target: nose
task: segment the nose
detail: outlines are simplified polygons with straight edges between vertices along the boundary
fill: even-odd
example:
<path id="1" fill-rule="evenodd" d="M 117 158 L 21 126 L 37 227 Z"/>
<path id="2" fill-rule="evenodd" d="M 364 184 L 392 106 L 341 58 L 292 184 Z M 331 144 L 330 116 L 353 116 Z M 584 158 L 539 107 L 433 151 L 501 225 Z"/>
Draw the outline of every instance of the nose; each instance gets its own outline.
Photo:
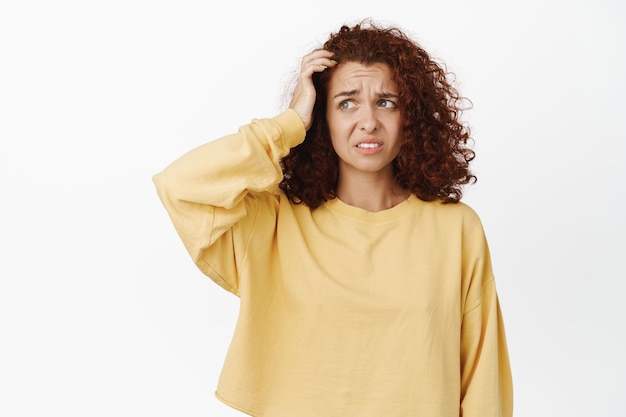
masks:
<path id="1" fill-rule="evenodd" d="M 367 133 L 371 133 L 376 130 L 378 126 L 378 122 L 376 114 L 376 110 L 370 106 L 365 106 L 361 108 L 361 116 L 359 120 L 359 128 Z"/>

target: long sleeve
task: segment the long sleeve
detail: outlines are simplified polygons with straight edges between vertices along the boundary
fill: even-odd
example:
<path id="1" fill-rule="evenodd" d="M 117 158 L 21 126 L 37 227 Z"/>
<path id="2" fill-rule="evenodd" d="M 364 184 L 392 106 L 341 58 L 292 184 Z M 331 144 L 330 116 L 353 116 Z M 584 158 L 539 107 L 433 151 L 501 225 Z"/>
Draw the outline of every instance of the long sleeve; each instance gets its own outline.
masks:
<path id="1" fill-rule="evenodd" d="M 305 138 L 304 125 L 295 111 L 290 109 L 273 118 L 256 120 L 240 128 L 238 132 L 197 147 L 176 160 L 153 178 L 159 196 L 187 250 L 200 270 L 228 291 L 238 294 L 238 264 L 245 255 L 246 245 L 251 234 L 255 233 L 255 240 L 264 235 L 270 237 L 274 224 L 260 225 L 257 219 L 262 216 L 270 224 L 277 208 L 276 198 L 270 195 L 282 178 L 282 171 L 278 161 Z M 256 235 L 259 227 L 266 228 Z"/>
<path id="2" fill-rule="evenodd" d="M 471 239 L 465 243 L 467 264 L 464 272 L 470 276 L 462 322 L 461 343 L 461 417 L 511 417 L 513 413 L 513 396 L 512 379 L 504 326 L 492 271 L 488 247 L 480 223 L 475 221 L 470 232 Z"/>

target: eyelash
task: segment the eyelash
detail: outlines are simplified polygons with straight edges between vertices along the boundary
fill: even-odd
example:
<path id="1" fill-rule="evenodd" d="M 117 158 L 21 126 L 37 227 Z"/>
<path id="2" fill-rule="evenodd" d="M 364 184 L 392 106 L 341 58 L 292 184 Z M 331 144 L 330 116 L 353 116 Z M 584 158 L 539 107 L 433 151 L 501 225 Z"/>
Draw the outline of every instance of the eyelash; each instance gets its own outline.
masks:
<path id="1" fill-rule="evenodd" d="M 354 103 L 350 100 L 344 100 L 339 103 L 339 108 L 343 110 L 347 110 L 350 108 L 346 107 L 346 106 L 350 105 L 348 104 L 353 104 Z"/>
<path id="2" fill-rule="evenodd" d="M 382 99 L 384 100 L 380 100 L 379 103 L 384 102 L 390 103 L 391 104 L 391 108 L 396 108 L 397 106 L 395 102 L 391 100 L 387 99 Z"/>
<path id="3" fill-rule="evenodd" d="M 378 101 L 378 106 L 382 103 L 387 103 L 391 105 L 392 106 L 385 106 L 384 108 L 396 109 L 397 105 L 394 101 L 387 99 L 382 99 Z M 343 110 L 348 110 L 351 108 L 346 108 L 345 105 L 353 104 L 355 103 L 351 100 L 344 100 L 339 103 L 339 108 Z"/>

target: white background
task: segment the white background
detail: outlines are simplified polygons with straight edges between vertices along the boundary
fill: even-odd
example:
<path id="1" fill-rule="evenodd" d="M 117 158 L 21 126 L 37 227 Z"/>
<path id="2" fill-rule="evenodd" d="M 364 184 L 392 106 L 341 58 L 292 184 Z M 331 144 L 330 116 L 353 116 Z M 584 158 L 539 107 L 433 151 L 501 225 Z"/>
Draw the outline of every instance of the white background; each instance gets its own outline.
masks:
<path id="1" fill-rule="evenodd" d="M 282 109 L 283 92 L 301 57 L 341 25 L 367 17 L 400 26 L 456 73 L 460 91 L 474 102 L 474 109 L 466 114 L 476 142 L 478 183 L 467 190 L 466 200 L 481 215 L 490 244 L 508 336 L 514 377 L 517 417 L 626 416 L 626 351 L 624 175 L 626 92 L 626 6 L 619 0 L 437 1 L 249 1 L 45 1 L 3 1 L 0 7 L 0 280 L 0 416 L 242 416 L 212 397 L 237 314 L 237 299 L 200 274 L 189 259 L 154 191 L 150 177 L 188 149 L 231 132 L 256 117 L 272 116 Z"/>

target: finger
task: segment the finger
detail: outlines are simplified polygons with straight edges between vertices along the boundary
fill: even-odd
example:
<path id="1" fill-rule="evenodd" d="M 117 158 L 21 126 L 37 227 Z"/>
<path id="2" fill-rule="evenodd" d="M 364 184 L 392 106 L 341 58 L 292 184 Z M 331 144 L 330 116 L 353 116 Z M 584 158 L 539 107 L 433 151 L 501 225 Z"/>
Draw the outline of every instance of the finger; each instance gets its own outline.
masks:
<path id="1" fill-rule="evenodd" d="M 307 72 L 307 70 L 315 68 L 315 69 L 319 70 L 319 68 L 325 69 L 333 66 L 338 63 L 332 59 L 333 53 L 329 51 L 323 50 L 316 50 L 303 57 L 301 64 L 301 72 Z"/>
<path id="2" fill-rule="evenodd" d="M 331 68 L 338 65 L 337 61 L 329 58 L 318 58 L 306 62 L 302 64 L 301 75 L 306 77 L 310 76 L 314 72 L 321 72 L 327 69 L 327 68 Z"/>

